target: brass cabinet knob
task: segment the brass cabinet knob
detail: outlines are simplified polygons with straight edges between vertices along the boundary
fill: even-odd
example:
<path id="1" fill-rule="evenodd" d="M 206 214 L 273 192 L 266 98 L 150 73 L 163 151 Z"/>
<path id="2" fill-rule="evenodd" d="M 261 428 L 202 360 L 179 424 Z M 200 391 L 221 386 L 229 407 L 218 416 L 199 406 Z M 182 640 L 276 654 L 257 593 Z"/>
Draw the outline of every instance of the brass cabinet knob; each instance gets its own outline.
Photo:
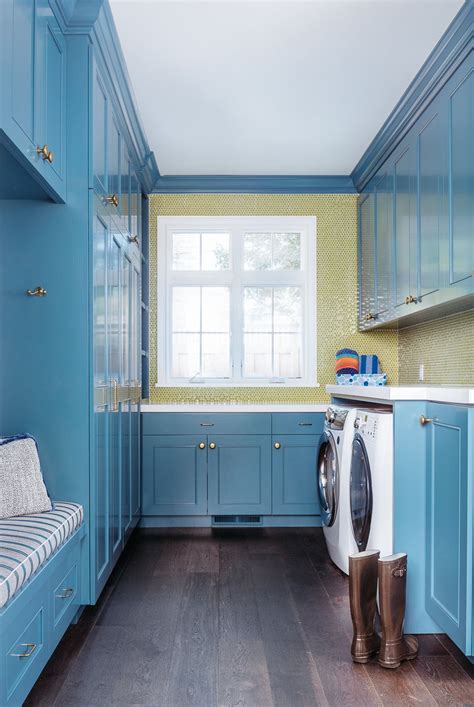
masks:
<path id="1" fill-rule="evenodd" d="M 114 207 L 118 207 L 119 203 L 119 199 L 117 195 L 115 194 L 111 194 L 113 195 L 109 195 L 104 198 L 105 203 L 113 205 Z"/>
<path id="2" fill-rule="evenodd" d="M 211 449 L 215 449 L 217 445 L 216 444 L 215 442 L 211 442 L 209 445 L 210 450 Z"/>
<path id="3" fill-rule="evenodd" d="M 424 415 L 421 415 L 419 419 L 421 425 L 425 426 L 426 425 L 433 422 L 433 419 L 425 417 Z"/>
<path id="4" fill-rule="evenodd" d="M 364 316 L 364 321 L 368 321 L 375 320 L 375 315 L 369 312 L 369 313 Z"/>
<path id="5" fill-rule="evenodd" d="M 417 303 L 417 299 L 418 298 L 412 295 L 408 295 L 405 299 L 405 304 Z"/>
<path id="6" fill-rule="evenodd" d="M 139 239 L 137 235 L 133 236 L 129 236 L 128 238 L 128 241 L 131 243 L 135 243 L 138 247 L 139 245 Z"/>
<path id="7" fill-rule="evenodd" d="M 41 286 L 37 286 L 34 290 L 29 289 L 25 292 L 28 296 L 43 297 L 47 295 L 47 290 Z"/>
<path id="8" fill-rule="evenodd" d="M 45 161 L 52 163 L 54 159 L 54 154 L 49 150 L 47 145 L 45 144 L 43 147 L 37 146 L 36 151 L 39 156 Z"/>
<path id="9" fill-rule="evenodd" d="M 281 444 L 279 442 L 275 442 L 274 444 L 274 448 L 276 449 L 280 449 L 281 448 Z"/>
<path id="10" fill-rule="evenodd" d="M 204 442 L 200 442 L 198 446 L 199 446 L 199 449 L 205 449 L 206 445 Z"/>

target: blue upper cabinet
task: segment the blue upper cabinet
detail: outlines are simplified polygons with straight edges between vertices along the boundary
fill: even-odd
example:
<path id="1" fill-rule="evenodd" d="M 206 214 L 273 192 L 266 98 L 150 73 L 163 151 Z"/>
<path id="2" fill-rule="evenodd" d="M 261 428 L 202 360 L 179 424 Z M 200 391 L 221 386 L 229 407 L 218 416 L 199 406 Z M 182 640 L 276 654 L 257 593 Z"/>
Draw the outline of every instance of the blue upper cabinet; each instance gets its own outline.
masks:
<path id="1" fill-rule="evenodd" d="M 449 232 L 450 257 L 449 262 L 449 286 L 455 288 L 461 294 L 473 292 L 474 250 L 474 70 L 474 52 L 471 52 L 468 59 L 454 75 L 448 85 L 449 101 L 449 193 L 450 209 Z"/>
<path id="2" fill-rule="evenodd" d="M 66 42 L 47 0 L 2 0 L 1 6 L 0 41 L 2 56 L 2 76 L 0 114 L 0 143 L 17 160 L 22 164 L 28 174 L 38 182 L 45 195 L 59 202 L 66 200 L 66 99 L 65 88 L 66 66 Z"/>
<path id="3" fill-rule="evenodd" d="M 432 316 L 431 307 L 447 305 L 462 308 L 472 306 L 474 261 L 474 90 L 474 51 L 470 51 L 414 122 L 364 189 L 359 199 L 359 327 L 365 329 L 391 322 Z"/>

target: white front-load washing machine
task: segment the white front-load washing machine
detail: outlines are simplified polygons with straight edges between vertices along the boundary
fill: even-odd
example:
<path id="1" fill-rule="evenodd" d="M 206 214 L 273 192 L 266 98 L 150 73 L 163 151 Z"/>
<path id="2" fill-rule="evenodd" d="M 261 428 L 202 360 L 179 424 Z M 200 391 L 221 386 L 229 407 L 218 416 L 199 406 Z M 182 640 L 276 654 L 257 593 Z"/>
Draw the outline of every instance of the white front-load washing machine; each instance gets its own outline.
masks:
<path id="1" fill-rule="evenodd" d="M 348 555 L 357 551 L 352 531 L 350 508 L 350 468 L 353 436 L 355 431 L 354 424 L 358 412 L 356 408 L 344 407 L 330 405 L 327 410 L 322 443 L 319 451 L 317 472 L 319 497 L 324 534 L 329 554 L 333 562 L 344 572 L 348 574 Z"/>
<path id="2" fill-rule="evenodd" d="M 355 414 L 350 467 L 350 516 L 352 536 L 352 553 L 369 549 L 379 549 L 382 556 L 393 554 L 393 414 L 389 411 L 375 411 L 358 409 Z"/>

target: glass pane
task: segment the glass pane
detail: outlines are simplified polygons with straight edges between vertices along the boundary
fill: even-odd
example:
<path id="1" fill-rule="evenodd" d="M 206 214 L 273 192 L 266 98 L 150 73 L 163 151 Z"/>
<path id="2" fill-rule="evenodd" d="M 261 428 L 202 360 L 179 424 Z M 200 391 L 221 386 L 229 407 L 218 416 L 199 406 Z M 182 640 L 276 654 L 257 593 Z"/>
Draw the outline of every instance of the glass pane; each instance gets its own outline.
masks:
<path id="1" fill-rule="evenodd" d="M 244 288 L 244 332 L 272 332 L 272 288 L 256 287 Z"/>
<path id="2" fill-rule="evenodd" d="M 244 334 L 244 376 L 272 377 L 272 369 L 272 334 Z"/>
<path id="3" fill-rule="evenodd" d="M 173 377 L 179 377 L 190 378 L 200 372 L 200 349 L 199 334 L 179 334 L 173 334 L 172 341 L 172 360 L 171 364 Z"/>
<path id="4" fill-rule="evenodd" d="M 278 270 L 299 270 L 301 267 L 301 237 L 300 233 L 275 233 L 273 236 L 273 259 L 272 268 Z"/>
<path id="5" fill-rule="evenodd" d="M 360 551 L 366 550 L 370 529 L 372 510 L 372 493 L 370 473 L 365 447 L 361 439 L 356 437 L 353 443 L 352 452 L 350 486 L 350 499 L 352 523 L 353 531 L 356 542 Z"/>
<path id="6" fill-rule="evenodd" d="M 193 271 L 200 270 L 200 233 L 173 233 L 172 238 L 172 270 Z"/>
<path id="7" fill-rule="evenodd" d="M 249 271 L 258 270 L 269 270 L 272 266 L 272 233 L 244 233 L 244 269 Z"/>
<path id="8" fill-rule="evenodd" d="M 202 368 L 201 375 L 204 377 L 230 377 L 229 334 L 203 334 L 202 339 Z"/>
<path id="9" fill-rule="evenodd" d="M 229 288 L 223 287 L 202 287 L 202 332 L 229 332 Z M 198 288 L 192 288 L 193 290 Z"/>
<path id="10" fill-rule="evenodd" d="M 275 332 L 299 332 L 302 328 L 302 317 L 301 288 L 297 287 L 283 287 L 279 288 L 274 288 L 274 322 L 273 324 Z"/>
<path id="11" fill-rule="evenodd" d="M 174 287 L 172 290 L 172 326 L 173 332 L 196 332 L 200 331 L 200 287 Z"/>
<path id="12" fill-rule="evenodd" d="M 123 258 L 122 289 L 122 325 L 121 329 L 122 343 L 122 374 L 124 382 L 129 382 L 131 378 L 129 363 L 129 344 L 132 344 L 134 332 L 129 331 L 130 324 L 129 293 L 131 270 L 131 263 L 127 258 Z"/>
<path id="13" fill-rule="evenodd" d="M 287 377 L 296 378 L 301 377 L 301 338 L 299 334 L 274 334 L 274 375 L 280 377 Z"/>
<path id="14" fill-rule="evenodd" d="M 227 233 L 202 233 L 202 262 L 201 269 L 207 271 L 228 270 L 230 267 L 230 235 Z"/>

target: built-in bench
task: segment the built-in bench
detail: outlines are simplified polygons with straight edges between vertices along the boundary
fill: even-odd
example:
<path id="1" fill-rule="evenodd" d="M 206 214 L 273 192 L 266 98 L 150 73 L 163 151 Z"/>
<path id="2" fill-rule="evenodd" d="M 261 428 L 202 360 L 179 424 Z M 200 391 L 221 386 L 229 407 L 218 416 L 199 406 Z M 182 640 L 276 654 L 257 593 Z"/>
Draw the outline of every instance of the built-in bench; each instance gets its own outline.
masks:
<path id="1" fill-rule="evenodd" d="M 78 504 L 58 502 L 50 512 L 12 518 L 0 521 L 0 705 L 21 705 L 80 607 L 80 545 L 85 533 L 83 508 Z"/>

